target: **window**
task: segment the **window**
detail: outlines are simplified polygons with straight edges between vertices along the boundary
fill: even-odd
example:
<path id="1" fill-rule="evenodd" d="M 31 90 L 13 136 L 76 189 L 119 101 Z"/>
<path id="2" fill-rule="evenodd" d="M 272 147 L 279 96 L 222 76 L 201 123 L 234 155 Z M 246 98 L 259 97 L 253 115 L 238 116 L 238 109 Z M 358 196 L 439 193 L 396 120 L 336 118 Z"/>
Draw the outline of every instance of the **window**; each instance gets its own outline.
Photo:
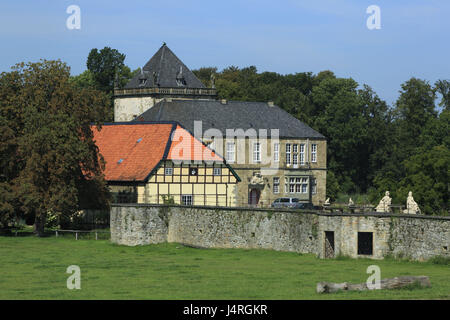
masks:
<path id="1" fill-rule="evenodd" d="M 316 178 L 312 178 L 311 183 L 311 190 L 312 194 L 317 194 L 317 180 Z"/>
<path id="2" fill-rule="evenodd" d="M 289 178 L 289 191 L 290 193 L 294 193 L 295 191 L 295 178 Z"/>
<path id="3" fill-rule="evenodd" d="M 305 193 L 303 194 L 307 193 L 307 183 L 302 183 L 301 186 L 301 193 Z"/>
<path id="4" fill-rule="evenodd" d="M 288 189 L 290 193 L 305 193 L 305 195 L 308 191 L 308 178 L 304 177 L 288 177 L 290 178 L 286 178 L 286 184 L 285 191 L 286 193 Z"/>
<path id="5" fill-rule="evenodd" d="M 181 201 L 182 205 L 192 205 L 193 203 L 193 196 L 191 195 L 182 195 L 182 197 Z"/>
<path id="6" fill-rule="evenodd" d="M 300 159 L 300 165 L 304 165 L 305 163 L 305 144 L 300 144 L 300 155 L 299 153 Z"/>
<path id="7" fill-rule="evenodd" d="M 253 145 L 253 162 L 255 163 L 259 163 L 261 160 L 261 156 L 260 143 L 256 142 Z"/>
<path id="8" fill-rule="evenodd" d="M 173 168 L 165 168 L 164 173 L 166 175 L 173 175 Z"/>
<path id="9" fill-rule="evenodd" d="M 213 168 L 213 175 L 216 176 L 221 176 L 221 168 Z"/>
<path id="10" fill-rule="evenodd" d="M 279 143 L 274 143 L 274 162 L 279 162 Z"/>
<path id="11" fill-rule="evenodd" d="M 291 144 L 286 144 L 286 164 L 289 165 L 291 164 Z"/>
<path id="12" fill-rule="evenodd" d="M 311 147 L 311 161 L 313 162 L 317 162 L 317 144 L 312 144 Z"/>
<path id="13" fill-rule="evenodd" d="M 227 142 L 226 147 L 226 160 L 229 162 L 234 162 L 235 160 L 235 143 L 233 142 Z"/>
<path id="14" fill-rule="evenodd" d="M 292 148 L 293 148 L 292 162 L 294 166 L 294 167 L 298 166 L 298 145 L 296 144 L 294 144 Z"/>
<path id="15" fill-rule="evenodd" d="M 189 171 L 189 175 L 193 176 L 197 176 L 198 174 L 198 168 L 190 168 Z"/>
<path id="16" fill-rule="evenodd" d="M 279 177 L 274 177 L 273 180 L 273 192 L 274 194 L 278 194 L 279 192 L 279 187 L 280 181 Z"/>

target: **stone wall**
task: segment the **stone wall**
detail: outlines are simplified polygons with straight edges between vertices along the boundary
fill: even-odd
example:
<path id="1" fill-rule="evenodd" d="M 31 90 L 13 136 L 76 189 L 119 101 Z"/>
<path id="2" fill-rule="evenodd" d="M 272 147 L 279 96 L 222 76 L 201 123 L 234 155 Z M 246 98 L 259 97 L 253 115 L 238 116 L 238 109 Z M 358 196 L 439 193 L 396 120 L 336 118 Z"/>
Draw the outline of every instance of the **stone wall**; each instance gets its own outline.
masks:
<path id="1" fill-rule="evenodd" d="M 333 232 L 334 240 L 334 256 L 341 255 L 353 257 L 365 257 L 380 259 L 387 255 L 406 257 L 419 260 L 427 259 L 434 256 L 450 256 L 450 217 L 429 217 L 414 215 L 374 214 L 331 214 L 319 212 L 300 212 L 276 209 L 192 207 L 157 205 L 122 205 L 111 207 L 111 240 L 115 243 L 127 245 L 139 245 L 166 242 L 176 242 L 194 246 L 212 248 L 257 248 L 315 254 L 320 257 L 325 257 L 325 232 Z M 358 232 L 372 232 L 372 255 L 358 255 Z"/>

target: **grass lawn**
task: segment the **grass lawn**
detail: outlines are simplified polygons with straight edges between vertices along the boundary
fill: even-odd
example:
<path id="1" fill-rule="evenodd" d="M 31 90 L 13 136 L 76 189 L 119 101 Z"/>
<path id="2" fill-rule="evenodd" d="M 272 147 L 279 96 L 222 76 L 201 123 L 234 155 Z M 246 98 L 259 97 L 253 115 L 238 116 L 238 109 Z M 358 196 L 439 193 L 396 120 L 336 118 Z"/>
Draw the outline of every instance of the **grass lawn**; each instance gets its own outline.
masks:
<path id="1" fill-rule="evenodd" d="M 134 247 L 113 245 L 107 240 L 76 240 L 72 237 L 46 238 L 2 236 L 0 240 L 0 299 L 450 299 L 450 265 L 440 264 L 387 260 L 349 259 L 321 260 L 310 254 L 304 255 L 266 250 L 220 249 L 195 249 L 172 243 Z M 345 292 L 323 295 L 315 293 L 316 284 L 321 281 L 361 283 L 367 280 L 366 268 L 374 263 L 381 268 L 381 278 L 388 278 L 403 275 L 426 275 L 430 277 L 432 288 L 370 291 L 366 292 Z M 81 269 L 81 290 L 69 290 L 66 286 L 66 268 L 70 265 L 78 265 Z"/>

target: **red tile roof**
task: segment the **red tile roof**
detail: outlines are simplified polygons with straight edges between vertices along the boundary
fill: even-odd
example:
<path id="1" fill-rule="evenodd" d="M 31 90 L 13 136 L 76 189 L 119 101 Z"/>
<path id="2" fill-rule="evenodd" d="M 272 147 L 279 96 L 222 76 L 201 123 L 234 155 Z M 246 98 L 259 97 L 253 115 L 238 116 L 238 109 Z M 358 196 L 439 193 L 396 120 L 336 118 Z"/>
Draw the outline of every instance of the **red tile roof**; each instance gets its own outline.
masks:
<path id="1" fill-rule="evenodd" d="M 94 140 L 99 149 L 100 154 L 103 156 L 106 163 L 105 168 L 105 177 L 107 181 L 145 181 L 153 170 L 161 160 L 190 160 L 224 162 L 223 158 L 217 155 L 189 133 L 188 131 L 175 123 L 119 123 L 115 124 L 105 124 L 99 132 L 95 126 L 91 126 L 94 134 Z"/>
<path id="2" fill-rule="evenodd" d="M 200 161 L 208 161 L 223 162 L 223 158 L 219 156 L 212 150 L 207 147 L 186 130 L 179 125 L 178 124 L 172 136 L 172 141 L 167 159 L 176 160 L 181 160 L 185 161 L 189 160 Z"/>

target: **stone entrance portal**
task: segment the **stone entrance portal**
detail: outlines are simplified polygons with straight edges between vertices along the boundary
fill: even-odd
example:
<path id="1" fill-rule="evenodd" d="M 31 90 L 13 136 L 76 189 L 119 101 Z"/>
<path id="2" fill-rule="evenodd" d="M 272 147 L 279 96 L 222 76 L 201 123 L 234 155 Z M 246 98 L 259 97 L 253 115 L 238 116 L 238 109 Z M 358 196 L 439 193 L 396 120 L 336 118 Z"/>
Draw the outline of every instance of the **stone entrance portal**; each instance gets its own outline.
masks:
<path id="1" fill-rule="evenodd" d="M 325 249 L 324 256 L 326 258 L 334 258 L 335 254 L 334 234 L 334 231 L 325 231 L 325 236 L 324 251 Z"/>
<path id="2" fill-rule="evenodd" d="M 254 188 L 250 190 L 248 202 L 249 205 L 254 205 L 256 206 L 259 202 L 261 193 L 259 189 Z"/>

